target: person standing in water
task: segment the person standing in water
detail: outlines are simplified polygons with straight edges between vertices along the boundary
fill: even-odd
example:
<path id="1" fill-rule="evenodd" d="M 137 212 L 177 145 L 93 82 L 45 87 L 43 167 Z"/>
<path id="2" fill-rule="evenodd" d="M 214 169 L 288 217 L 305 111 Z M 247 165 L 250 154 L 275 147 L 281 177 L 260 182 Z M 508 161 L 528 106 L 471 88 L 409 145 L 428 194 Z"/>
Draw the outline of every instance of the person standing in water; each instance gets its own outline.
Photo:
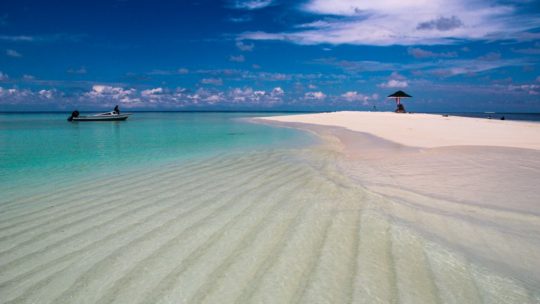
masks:
<path id="1" fill-rule="evenodd" d="M 119 115 L 120 113 L 119 107 L 120 106 L 116 105 L 113 111 L 115 114 Z"/>

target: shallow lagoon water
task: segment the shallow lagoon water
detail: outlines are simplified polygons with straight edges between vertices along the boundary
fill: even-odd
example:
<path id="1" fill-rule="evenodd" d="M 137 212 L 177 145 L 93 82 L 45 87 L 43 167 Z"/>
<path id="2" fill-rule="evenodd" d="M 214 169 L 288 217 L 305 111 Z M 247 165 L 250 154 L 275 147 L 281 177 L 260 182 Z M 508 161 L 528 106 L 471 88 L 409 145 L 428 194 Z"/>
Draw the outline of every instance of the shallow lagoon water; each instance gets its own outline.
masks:
<path id="1" fill-rule="evenodd" d="M 85 155 L 86 149 L 76 150 L 84 156 L 66 162 L 82 171 L 99 168 L 90 178 L 65 179 L 62 157 L 50 162 L 36 160 L 36 165 L 14 165 L 9 169 L 21 175 L 18 184 L 36 177 L 26 174 L 52 168 L 45 182 L 30 191 L 11 192 L 0 199 L 0 303 L 539 303 L 540 297 L 538 287 L 481 263 L 466 251 L 451 246 L 440 238 L 429 237 L 418 228 L 438 227 L 444 232 L 470 236 L 480 247 L 496 249 L 496 242 L 507 242 L 508 234 L 492 231 L 493 225 L 474 224 L 454 215 L 456 204 L 416 193 L 396 194 L 398 189 L 380 186 L 376 192 L 344 173 L 345 160 L 339 146 L 313 144 L 313 138 L 292 129 L 253 125 L 230 119 L 235 114 L 206 114 L 206 119 L 179 119 L 175 113 L 170 118 L 192 132 L 187 138 L 195 142 L 190 150 L 169 124 L 139 122 L 127 135 L 122 132 L 122 145 L 112 148 L 111 125 L 76 126 L 102 143 L 103 152 Z M 514 223 L 528 220 L 530 230 L 537 230 L 538 219 L 533 216 L 509 218 Z M 512 248 L 516 255 L 537 255 L 530 247 Z M 146 152 L 138 154 L 124 142 L 130 138 Z M 244 141 L 227 134 L 248 132 Z M 148 137 L 148 142 L 133 138 L 136 133 Z M 209 132 L 205 124 L 209 120 L 216 123 Z M 479 217 L 486 210 L 477 207 L 474 211 Z M 132 129 L 125 123 L 119 132 Z M 167 142 L 175 142 L 168 149 L 162 146 Z M 149 113 L 148 118 L 166 115 Z"/>
<path id="2" fill-rule="evenodd" d="M 277 128 L 249 123 L 242 119 L 258 115 L 254 113 L 216 113 L 149 112 L 136 113 L 125 122 L 85 122 L 67 123 L 65 113 L 7 114 L 0 114 L 0 191 L 7 191 L 12 187 L 16 192 L 22 187 L 30 190 L 29 184 L 36 185 L 61 178 L 70 180 L 106 174 L 116 174 L 120 172 L 215 155 L 276 147 L 290 147 L 304 144 L 312 140 L 294 129 Z"/>

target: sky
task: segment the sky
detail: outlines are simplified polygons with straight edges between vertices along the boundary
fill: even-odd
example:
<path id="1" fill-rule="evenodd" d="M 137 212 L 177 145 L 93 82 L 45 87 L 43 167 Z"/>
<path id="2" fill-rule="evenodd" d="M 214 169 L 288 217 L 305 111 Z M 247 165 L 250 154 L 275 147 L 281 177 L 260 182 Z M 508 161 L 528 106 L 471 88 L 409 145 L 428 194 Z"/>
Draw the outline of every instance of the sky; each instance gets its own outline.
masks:
<path id="1" fill-rule="evenodd" d="M 121 109 L 142 110 L 199 110 L 308 111 L 393 109 L 396 105 L 386 96 L 401 89 L 414 97 L 405 101 L 408 111 L 425 112 L 540 112 L 540 2 L 536 0 L 288 0 L 245 0 L 151 1 L 141 0 L 49 1 L 3 0 L 0 6 L 0 111 L 84 111 L 110 109 L 118 104 Z"/>

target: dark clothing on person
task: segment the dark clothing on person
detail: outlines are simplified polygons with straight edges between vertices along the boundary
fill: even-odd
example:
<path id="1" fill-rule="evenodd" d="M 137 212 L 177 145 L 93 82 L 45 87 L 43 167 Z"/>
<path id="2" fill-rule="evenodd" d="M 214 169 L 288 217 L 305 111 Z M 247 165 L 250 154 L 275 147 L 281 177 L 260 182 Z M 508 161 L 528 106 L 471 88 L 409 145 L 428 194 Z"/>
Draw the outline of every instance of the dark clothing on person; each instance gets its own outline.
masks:
<path id="1" fill-rule="evenodd" d="M 113 111 L 114 113 L 119 114 L 120 114 L 120 111 L 118 105 L 116 105 Z"/>
<path id="2" fill-rule="evenodd" d="M 398 108 L 394 111 L 397 113 L 406 113 L 406 111 L 403 105 L 404 104 L 398 104 L 397 107 Z"/>

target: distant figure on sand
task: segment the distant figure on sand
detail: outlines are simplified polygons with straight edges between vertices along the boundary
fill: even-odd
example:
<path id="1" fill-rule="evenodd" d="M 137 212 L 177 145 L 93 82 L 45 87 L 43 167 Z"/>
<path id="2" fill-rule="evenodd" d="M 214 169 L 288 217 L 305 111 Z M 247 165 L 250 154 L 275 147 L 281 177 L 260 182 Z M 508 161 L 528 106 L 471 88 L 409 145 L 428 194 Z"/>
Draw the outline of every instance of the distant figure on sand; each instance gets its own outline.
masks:
<path id="1" fill-rule="evenodd" d="M 406 111 L 403 105 L 404 104 L 398 104 L 397 107 L 398 108 L 394 111 L 397 113 L 406 113 Z"/>
<path id="2" fill-rule="evenodd" d="M 406 111 L 403 105 L 402 103 L 401 105 L 401 99 L 404 98 L 408 98 L 413 97 L 408 94 L 400 90 L 388 96 L 388 98 L 392 98 L 395 99 L 397 108 L 396 108 L 395 112 L 398 113 L 406 113 Z"/>
<path id="3" fill-rule="evenodd" d="M 117 105 L 116 105 L 113 111 L 114 113 L 118 115 L 119 114 L 120 114 L 119 106 Z"/>

